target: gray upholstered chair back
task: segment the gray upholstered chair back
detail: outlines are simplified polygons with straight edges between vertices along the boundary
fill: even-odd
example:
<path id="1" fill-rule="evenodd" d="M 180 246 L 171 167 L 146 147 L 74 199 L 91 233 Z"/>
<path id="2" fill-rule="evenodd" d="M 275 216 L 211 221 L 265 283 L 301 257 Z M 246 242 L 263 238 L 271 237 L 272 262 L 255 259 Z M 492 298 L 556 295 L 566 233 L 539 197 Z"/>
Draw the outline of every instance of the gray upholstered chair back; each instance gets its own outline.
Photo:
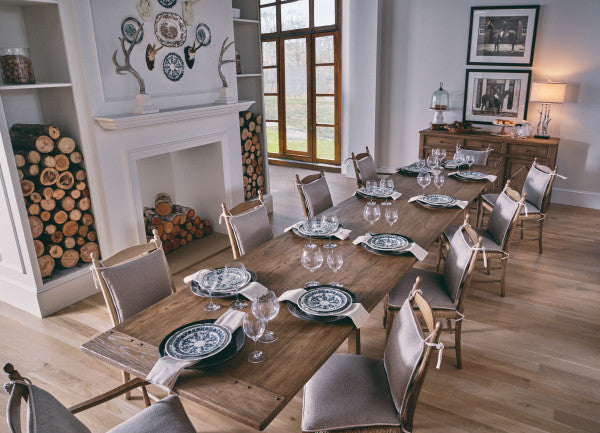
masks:
<path id="1" fill-rule="evenodd" d="M 526 200 L 537 208 L 541 210 L 545 200 L 546 196 L 550 192 L 549 188 L 553 175 L 553 174 L 544 172 L 538 169 L 535 164 L 532 164 L 525 181 L 522 192 L 527 194 Z"/>
<path id="2" fill-rule="evenodd" d="M 469 265 L 473 256 L 476 252 L 468 243 L 462 228 L 459 228 L 451 239 L 449 248 L 446 257 L 443 272 L 445 282 L 448 290 L 448 294 L 454 303 L 458 303 L 464 284 L 466 278 Z"/>
<path id="3" fill-rule="evenodd" d="M 157 249 L 147 254 L 115 266 L 99 268 L 100 274 L 105 282 L 115 307 L 119 323 L 123 321 L 168 296 L 172 293 L 170 276 L 165 256 L 161 249 Z"/>
<path id="4" fill-rule="evenodd" d="M 490 151 L 490 149 L 482 151 L 473 150 L 458 148 L 457 153 L 465 156 L 469 156 L 473 157 L 474 163 L 476 165 L 480 165 L 484 166 L 487 165 Z"/>
<path id="5" fill-rule="evenodd" d="M 360 159 L 356 159 L 356 163 L 361 182 L 363 185 L 369 180 L 378 180 L 378 178 L 376 166 L 372 156 L 369 154 Z"/>
<path id="6" fill-rule="evenodd" d="M 331 208 L 333 205 L 329 188 L 325 176 L 321 176 L 321 177 L 307 184 L 301 184 L 300 187 L 302 191 L 310 219 L 311 218 L 327 209 Z"/>
<path id="7" fill-rule="evenodd" d="M 425 346 L 421 329 L 410 302 L 407 298 L 394 321 L 384 354 L 384 364 L 392 397 L 397 411 L 401 415 L 406 407 L 408 393 L 414 383 L 416 372 L 423 358 L 425 351 Z"/>
<path id="8" fill-rule="evenodd" d="M 250 210 L 240 214 L 228 216 L 231 227 L 239 250 L 239 254 L 243 255 L 273 238 L 272 230 L 269 221 L 266 205 L 262 204 Z"/>
<path id="9" fill-rule="evenodd" d="M 488 221 L 487 230 L 499 246 L 504 249 L 511 226 L 516 215 L 520 210 L 520 203 L 509 197 L 505 190 L 500 193 Z"/>

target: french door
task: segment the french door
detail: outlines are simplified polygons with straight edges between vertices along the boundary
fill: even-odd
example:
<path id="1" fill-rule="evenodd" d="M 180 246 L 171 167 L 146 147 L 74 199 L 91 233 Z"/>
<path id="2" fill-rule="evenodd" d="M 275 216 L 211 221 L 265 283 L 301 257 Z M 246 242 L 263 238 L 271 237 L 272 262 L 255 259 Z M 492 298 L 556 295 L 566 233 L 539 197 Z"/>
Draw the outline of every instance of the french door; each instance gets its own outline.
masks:
<path id="1" fill-rule="evenodd" d="M 340 91 L 341 83 L 339 13 L 338 0 L 299 0 L 295 2 L 283 1 L 261 2 L 261 20 L 266 130 L 269 156 L 302 161 L 340 164 L 340 120 L 341 116 Z"/>

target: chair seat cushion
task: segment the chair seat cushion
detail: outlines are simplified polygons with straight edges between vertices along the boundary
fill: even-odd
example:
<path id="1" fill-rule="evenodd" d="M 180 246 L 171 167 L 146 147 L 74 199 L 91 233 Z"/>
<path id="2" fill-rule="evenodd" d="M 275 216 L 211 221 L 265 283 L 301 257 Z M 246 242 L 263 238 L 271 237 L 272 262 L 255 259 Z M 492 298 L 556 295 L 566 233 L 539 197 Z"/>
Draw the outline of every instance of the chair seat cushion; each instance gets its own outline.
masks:
<path id="1" fill-rule="evenodd" d="M 522 215 L 529 214 L 539 214 L 541 210 L 526 200 L 520 214 Z M 499 194 L 483 194 L 482 197 L 484 201 L 494 207 L 499 195 Z"/>
<path id="2" fill-rule="evenodd" d="M 501 253 L 504 251 L 502 249 L 492 237 L 490 233 L 486 229 L 482 228 L 478 228 L 472 227 L 479 237 L 483 237 L 482 245 L 487 252 L 496 252 Z M 458 225 L 450 225 L 443 233 L 446 239 L 452 239 L 459 227 Z M 472 242 L 468 236 L 464 238 L 467 240 L 468 244 L 472 246 Z"/>
<path id="3" fill-rule="evenodd" d="M 113 428 L 107 433 L 162 433 L 166 432 L 173 433 L 195 433 L 195 430 L 190 421 L 179 399 L 175 394 L 155 403 L 137 414 L 133 417 Z"/>
<path id="4" fill-rule="evenodd" d="M 445 281 L 443 274 L 431 271 L 416 268 L 412 268 L 405 275 L 397 285 L 389 292 L 389 306 L 396 308 L 400 308 L 408 297 L 418 275 L 422 277 L 421 289 L 423 293 L 423 297 L 430 303 L 432 308 L 437 309 L 442 309 L 455 310 L 456 307 L 448 293 Z"/>
<path id="5" fill-rule="evenodd" d="M 383 360 L 356 355 L 346 354 L 334 354 L 307 383 L 304 388 L 302 423 L 302 430 L 308 432 L 342 429 L 357 427 L 381 425 L 400 426 L 400 418 L 396 411 L 389 388 Z"/>

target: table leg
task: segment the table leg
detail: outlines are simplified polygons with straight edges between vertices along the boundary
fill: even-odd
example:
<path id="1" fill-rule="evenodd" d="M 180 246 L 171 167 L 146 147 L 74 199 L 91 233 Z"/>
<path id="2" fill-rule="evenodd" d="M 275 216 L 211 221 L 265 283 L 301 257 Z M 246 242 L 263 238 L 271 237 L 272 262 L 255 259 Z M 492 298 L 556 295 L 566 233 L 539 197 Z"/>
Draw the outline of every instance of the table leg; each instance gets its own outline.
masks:
<path id="1" fill-rule="evenodd" d="M 356 330 L 352 331 L 348 338 L 348 353 L 360 355 L 360 330 L 358 329 L 354 329 Z"/>

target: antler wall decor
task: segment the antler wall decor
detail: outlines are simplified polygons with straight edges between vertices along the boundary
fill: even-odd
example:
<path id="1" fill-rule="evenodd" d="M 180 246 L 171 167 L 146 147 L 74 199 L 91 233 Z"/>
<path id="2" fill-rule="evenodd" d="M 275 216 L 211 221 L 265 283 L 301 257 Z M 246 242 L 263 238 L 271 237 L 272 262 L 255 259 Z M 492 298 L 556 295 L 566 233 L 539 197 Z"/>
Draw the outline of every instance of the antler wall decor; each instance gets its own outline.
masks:
<path id="1" fill-rule="evenodd" d="M 218 71 L 220 78 L 222 81 L 223 87 L 228 87 L 228 84 L 226 78 L 223 73 L 222 70 L 222 66 L 223 64 L 235 62 L 235 60 L 223 60 L 223 57 L 228 48 L 233 44 L 234 44 L 234 41 L 231 41 L 231 42 L 227 44 L 227 42 L 229 38 L 226 38 L 223 43 L 220 54 L 219 58 L 218 67 Z"/>
<path id="2" fill-rule="evenodd" d="M 125 72 L 129 72 L 137 79 L 139 86 L 139 94 L 145 94 L 145 84 L 143 79 L 137 71 L 131 66 L 130 61 L 130 55 L 134 47 L 138 42 L 138 38 L 143 27 L 139 27 L 137 31 L 135 36 L 130 44 L 129 48 L 125 47 L 125 37 L 119 37 L 120 42 L 122 51 L 124 56 L 125 64 L 121 66 L 116 59 L 118 49 L 113 53 L 112 60 L 115 66 L 115 70 L 117 74 L 121 75 L 125 75 Z"/>

